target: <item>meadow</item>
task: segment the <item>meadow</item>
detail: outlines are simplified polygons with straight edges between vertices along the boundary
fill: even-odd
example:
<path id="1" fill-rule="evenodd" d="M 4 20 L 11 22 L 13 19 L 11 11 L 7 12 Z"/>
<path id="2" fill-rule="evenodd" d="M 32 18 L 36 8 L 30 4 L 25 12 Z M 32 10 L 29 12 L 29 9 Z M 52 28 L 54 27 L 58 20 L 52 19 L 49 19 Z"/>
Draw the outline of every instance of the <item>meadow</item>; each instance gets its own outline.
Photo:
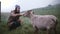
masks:
<path id="1" fill-rule="evenodd" d="M 10 31 L 8 31 L 7 22 L 9 14 L 10 13 L 1 13 L 1 17 L 0 28 L 0 34 L 33 34 L 34 32 L 34 30 L 31 24 L 30 25 L 30 21 L 29 18 L 25 17 L 21 16 L 23 17 L 19 17 L 23 20 L 22 26 L 21 26 L 14 30 Z M 53 6 L 49 6 L 42 8 L 32 9 L 34 12 L 34 14 L 41 15 L 55 15 L 58 19 L 57 32 L 57 34 L 60 34 L 60 5 L 55 5 Z M 40 34 L 45 34 L 46 32 L 47 31 L 42 31 L 40 32 L 39 30 L 39 34 L 42 33 Z"/>

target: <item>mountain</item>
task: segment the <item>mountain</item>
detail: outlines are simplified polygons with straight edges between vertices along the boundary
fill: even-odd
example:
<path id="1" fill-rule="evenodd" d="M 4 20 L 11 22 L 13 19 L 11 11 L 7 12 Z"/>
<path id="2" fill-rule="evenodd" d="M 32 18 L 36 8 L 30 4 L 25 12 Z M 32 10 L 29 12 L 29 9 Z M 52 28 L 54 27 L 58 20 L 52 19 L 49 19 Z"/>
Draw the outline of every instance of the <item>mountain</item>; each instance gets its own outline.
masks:
<path id="1" fill-rule="evenodd" d="M 46 7 L 34 9 L 33 10 L 35 14 L 44 15 L 48 14 L 53 15 L 60 16 L 60 4 L 56 4 L 58 5 L 53 5 L 49 6 L 49 5 Z"/>

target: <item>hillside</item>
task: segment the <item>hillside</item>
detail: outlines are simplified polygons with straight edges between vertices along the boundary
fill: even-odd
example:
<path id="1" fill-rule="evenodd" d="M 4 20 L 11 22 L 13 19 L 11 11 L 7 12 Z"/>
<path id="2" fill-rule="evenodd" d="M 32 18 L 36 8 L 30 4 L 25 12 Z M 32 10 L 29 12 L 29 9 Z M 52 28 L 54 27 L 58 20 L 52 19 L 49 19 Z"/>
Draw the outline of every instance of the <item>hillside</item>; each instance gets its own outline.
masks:
<path id="1" fill-rule="evenodd" d="M 22 16 L 21 18 L 23 21 L 22 26 L 21 26 L 15 30 L 11 31 L 8 31 L 7 22 L 7 18 L 8 20 L 9 13 L 1 13 L 1 20 L 2 22 L 0 24 L 0 34 L 33 34 L 34 30 L 31 24 L 30 23 L 29 19 L 25 17 Z M 31 9 L 33 10 L 35 14 L 40 15 L 55 15 L 58 19 L 57 32 L 57 34 L 60 34 L 60 5 L 54 5 L 52 6 L 48 6 L 43 8 Z M 43 33 L 41 30 L 41 34 L 45 34 L 45 30 Z M 39 33 L 40 34 L 40 30 Z"/>
<path id="2" fill-rule="evenodd" d="M 33 9 L 33 11 L 36 13 L 34 14 L 39 14 L 43 15 L 48 14 L 52 14 L 58 16 L 60 16 L 60 4 L 57 5 L 49 6 L 42 8 Z"/>

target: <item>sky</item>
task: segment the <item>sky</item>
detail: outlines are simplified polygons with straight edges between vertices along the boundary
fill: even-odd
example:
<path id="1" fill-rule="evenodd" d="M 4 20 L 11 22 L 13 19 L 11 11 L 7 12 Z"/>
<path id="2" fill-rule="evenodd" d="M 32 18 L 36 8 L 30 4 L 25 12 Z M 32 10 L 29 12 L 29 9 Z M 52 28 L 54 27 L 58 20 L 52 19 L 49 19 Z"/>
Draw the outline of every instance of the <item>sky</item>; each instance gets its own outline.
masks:
<path id="1" fill-rule="evenodd" d="M 18 5 L 22 8 L 19 10 L 23 11 L 32 9 L 45 7 L 49 5 L 50 3 L 52 5 L 60 3 L 60 0 L 0 0 L 1 2 L 1 12 L 12 12 L 10 11 L 15 9 L 15 5 Z"/>

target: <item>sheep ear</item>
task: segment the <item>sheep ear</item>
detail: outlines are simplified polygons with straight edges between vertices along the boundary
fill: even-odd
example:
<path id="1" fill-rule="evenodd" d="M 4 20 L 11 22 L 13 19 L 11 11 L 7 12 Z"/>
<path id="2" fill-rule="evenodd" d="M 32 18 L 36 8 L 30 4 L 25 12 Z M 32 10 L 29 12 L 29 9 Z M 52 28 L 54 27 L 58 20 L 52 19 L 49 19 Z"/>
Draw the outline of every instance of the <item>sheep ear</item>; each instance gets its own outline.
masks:
<path id="1" fill-rule="evenodd" d="M 31 10 L 29 10 L 28 13 L 33 14 L 35 13 Z"/>
<path id="2" fill-rule="evenodd" d="M 29 10 L 28 13 L 31 13 L 32 11 L 33 10 Z"/>
<path id="3" fill-rule="evenodd" d="M 31 9 L 30 12 L 31 14 L 35 14 L 34 13 Z"/>

